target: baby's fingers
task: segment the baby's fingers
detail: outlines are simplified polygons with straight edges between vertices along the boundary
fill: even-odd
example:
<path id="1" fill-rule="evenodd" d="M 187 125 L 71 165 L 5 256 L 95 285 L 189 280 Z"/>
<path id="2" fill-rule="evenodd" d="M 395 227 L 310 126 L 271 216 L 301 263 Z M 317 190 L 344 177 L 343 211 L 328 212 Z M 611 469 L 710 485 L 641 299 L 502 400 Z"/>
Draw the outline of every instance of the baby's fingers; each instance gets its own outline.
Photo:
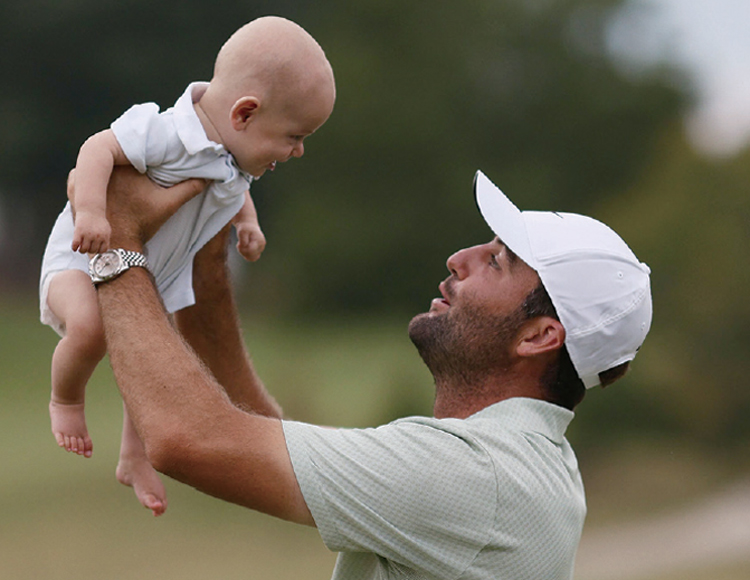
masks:
<path id="1" fill-rule="evenodd" d="M 78 252 L 84 254 L 90 253 L 92 251 L 91 248 L 91 242 L 87 238 L 83 238 L 78 245 Z"/>
<path id="2" fill-rule="evenodd" d="M 90 250 L 91 253 L 99 253 L 103 252 L 109 248 L 106 242 L 98 240 L 91 243 Z"/>
<path id="3" fill-rule="evenodd" d="M 253 262 L 258 260 L 263 251 L 265 244 L 261 244 L 258 240 L 251 240 L 250 242 L 242 243 L 242 241 L 238 241 L 237 248 L 240 254 L 248 261 Z"/>

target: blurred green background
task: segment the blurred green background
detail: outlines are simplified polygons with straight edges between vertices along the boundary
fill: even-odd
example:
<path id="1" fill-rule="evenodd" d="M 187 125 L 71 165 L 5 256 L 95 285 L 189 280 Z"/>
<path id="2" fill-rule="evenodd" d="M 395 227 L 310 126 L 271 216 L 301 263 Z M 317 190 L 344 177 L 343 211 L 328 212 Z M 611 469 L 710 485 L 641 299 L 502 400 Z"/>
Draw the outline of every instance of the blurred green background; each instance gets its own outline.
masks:
<path id="1" fill-rule="evenodd" d="M 330 121 L 306 143 L 306 157 L 282 166 L 252 187 L 269 247 L 257 265 L 234 264 L 248 346 L 264 379 L 290 415 L 301 420 L 348 426 L 374 425 L 404 414 L 430 414 L 431 380 L 405 335 L 409 317 L 428 308 L 451 252 L 492 236 L 475 209 L 470 185 L 479 167 L 523 208 L 586 212 L 613 226 L 652 269 L 655 315 L 652 331 L 629 376 L 609 390 L 590 392 L 568 434 L 579 455 L 590 499 L 579 578 L 738 580 L 750 576 L 750 548 L 629 573 L 613 546 L 609 565 L 598 567 L 586 544 L 637 523 L 650 531 L 672 514 L 690 514 L 744 485 L 750 474 L 748 447 L 750 313 L 745 249 L 750 241 L 750 149 L 717 158 L 699 154 L 685 136 L 683 118 L 698 99 L 694 77 L 671 61 L 656 59 L 640 69 L 612 52 L 607 39 L 612 23 L 639 5 L 621 0 L 467 0 L 463 2 L 187 0 L 175 1 L 13 0 L 0 4 L 0 148 L 0 434 L 6 442 L 0 460 L 0 579 L 260 578 L 329 578 L 333 560 L 314 532 L 252 514 L 168 481 L 171 506 L 165 516 L 154 521 L 114 479 L 121 408 L 110 370 L 102 364 L 87 391 L 88 418 L 96 452 L 88 461 L 58 451 L 47 426 L 48 366 L 57 337 L 37 322 L 36 279 L 47 234 L 65 199 L 63 183 L 83 139 L 107 125 L 131 104 L 151 100 L 169 107 L 191 80 L 209 80 L 216 50 L 240 24 L 264 14 L 280 14 L 301 23 L 325 47 L 338 81 L 338 101 Z M 734 539 L 749 537 L 746 527 L 719 526 Z M 661 533 L 648 548 L 668 550 L 671 539 Z M 636 549 L 623 562 L 645 556 Z"/>

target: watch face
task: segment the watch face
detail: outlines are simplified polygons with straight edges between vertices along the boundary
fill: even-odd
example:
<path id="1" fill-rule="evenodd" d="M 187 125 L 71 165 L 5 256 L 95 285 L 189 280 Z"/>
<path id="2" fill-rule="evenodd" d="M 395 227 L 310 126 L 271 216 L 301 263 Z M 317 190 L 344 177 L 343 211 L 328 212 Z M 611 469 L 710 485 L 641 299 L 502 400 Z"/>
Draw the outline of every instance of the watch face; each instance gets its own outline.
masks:
<path id="1" fill-rule="evenodd" d="M 92 270 L 95 275 L 101 278 L 106 278 L 116 274 L 120 266 L 120 257 L 116 252 L 109 250 L 97 256 L 92 265 Z"/>

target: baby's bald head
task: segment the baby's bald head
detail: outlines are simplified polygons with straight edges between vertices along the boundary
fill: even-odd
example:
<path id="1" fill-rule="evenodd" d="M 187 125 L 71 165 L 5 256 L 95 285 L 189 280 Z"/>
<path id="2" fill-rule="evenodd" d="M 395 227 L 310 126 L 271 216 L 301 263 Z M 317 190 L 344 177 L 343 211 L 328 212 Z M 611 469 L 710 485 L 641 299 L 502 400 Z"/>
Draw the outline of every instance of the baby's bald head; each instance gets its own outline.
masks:
<path id="1" fill-rule="evenodd" d="M 304 98 L 325 91 L 335 95 L 335 84 L 332 69 L 323 50 L 313 37 L 297 24 L 281 17 L 269 16 L 253 20 L 236 31 L 221 48 L 216 60 L 211 84 L 235 98 L 251 93 L 262 99 L 274 101 L 278 93 L 287 96 L 284 100 Z"/>

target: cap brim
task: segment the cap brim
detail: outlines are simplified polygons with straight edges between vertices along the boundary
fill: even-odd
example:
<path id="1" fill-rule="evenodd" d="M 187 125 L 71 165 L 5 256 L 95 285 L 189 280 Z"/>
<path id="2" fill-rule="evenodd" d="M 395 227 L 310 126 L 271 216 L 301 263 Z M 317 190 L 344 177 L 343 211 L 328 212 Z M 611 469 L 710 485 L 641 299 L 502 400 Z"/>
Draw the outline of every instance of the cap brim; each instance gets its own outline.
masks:
<path id="1" fill-rule="evenodd" d="M 474 182 L 474 190 L 477 204 L 481 214 L 491 229 L 508 248 L 526 263 L 537 271 L 538 269 L 530 244 L 524 218 L 521 212 L 500 189 L 485 176 L 481 171 L 477 171 Z"/>

